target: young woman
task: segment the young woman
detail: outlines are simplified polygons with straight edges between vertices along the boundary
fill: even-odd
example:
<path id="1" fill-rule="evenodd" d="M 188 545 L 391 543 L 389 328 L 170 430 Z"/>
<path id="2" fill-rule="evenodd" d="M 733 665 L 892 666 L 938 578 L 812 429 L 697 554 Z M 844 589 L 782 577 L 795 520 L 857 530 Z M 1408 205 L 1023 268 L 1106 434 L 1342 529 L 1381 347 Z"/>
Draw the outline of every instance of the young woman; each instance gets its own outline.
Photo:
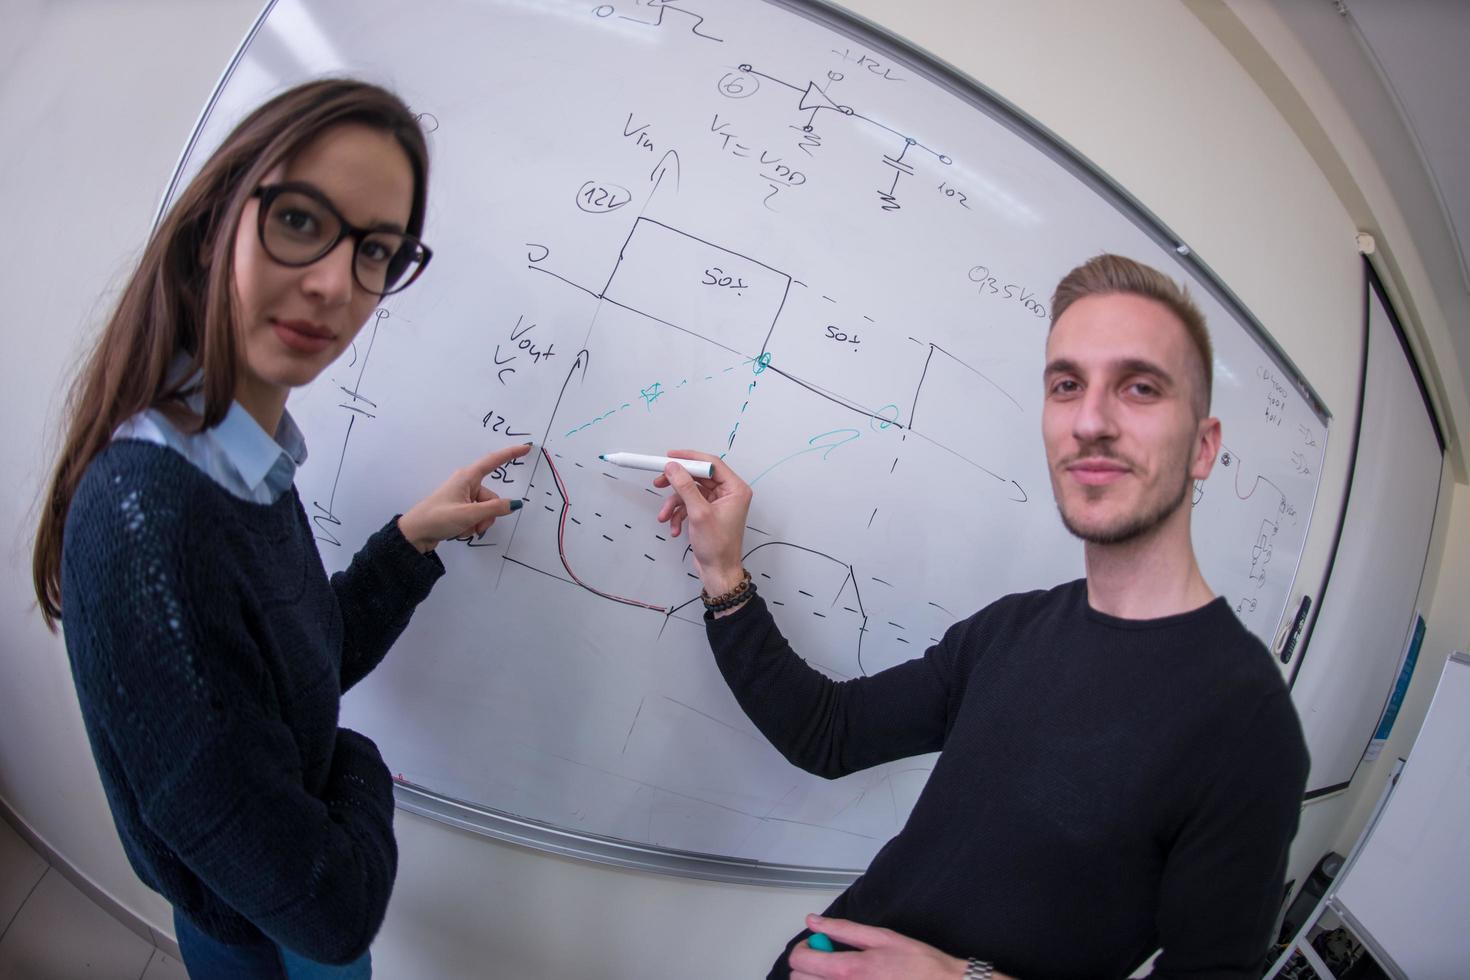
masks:
<path id="1" fill-rule="evenodd" d="M 431 258 L 422 242 L 428 170 L 425 142 L 415 119 L 396 96 L 350 79 L 300 85 L 258 108 L 229 135 L 161 222 L 72 392 L 66 436 L 46 499 L 34 553 L 35 592 L 49 626 L 65 615 L 65 638 L 87 730 L 123 847 L 139 877 L 173 903 L 181 952 L 192 975 L 205 977 L 368 976 L 368 946 L 383 919 L 396 868 L 390 775 L 372 741 L 337 725 L 340 696 L 380 661 L 444 569 L 432 550 L 439 541 L 484 529 L 521 503 L 497 498 L 480 481 L 529 446 L 498 451 L 455 473 L 439 489 L 373 534 L 346 571 L 327 579 L 292 479 L 306 448 L 285 406 L 289 389 L 310 382 L 347 348 L 382 297 L 409 286 Z"/>

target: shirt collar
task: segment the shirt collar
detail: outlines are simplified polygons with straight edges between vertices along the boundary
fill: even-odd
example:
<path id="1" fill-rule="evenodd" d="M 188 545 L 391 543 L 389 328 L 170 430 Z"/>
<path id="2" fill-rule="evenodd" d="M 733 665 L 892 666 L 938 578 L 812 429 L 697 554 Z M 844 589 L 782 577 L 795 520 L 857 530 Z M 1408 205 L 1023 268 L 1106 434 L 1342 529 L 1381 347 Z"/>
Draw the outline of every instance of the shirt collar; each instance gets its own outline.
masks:
<path id="1" fill-rule="evenodd" d="M 232 400 L 224 418 L 210 433 L 215 443 L 246 486 L 252 489 L 258 488 L 279 462 L 286 468 L 288 475 L 285 482 L 289 484 L 296 468 L 305 462 L 307 453 L 304 436 L 288 410 L 284 410 L 274 437 L 270 436 L 238 401 Z M 196 388 L 185 401 L 194 412 L 203 413 L 202 372 L 196 372 L 189 384 Z M 188 357 L 181 352 L 175 356 L 171 371 L 181 374 L 187 369 Z"/>
<path id="2" fill-rule="evenodd" d="M 290 460 L 292 470 L 304 462 L 306 455 L 305 444 L 300 430 L 289 413 L 284 411 L 274 439 L 268 435 L 248 412 L 238 403 L 233 400 L 224 418 L 213 432 L 216 443 L 248 487 L 258 487 L 283 456 Z"/>

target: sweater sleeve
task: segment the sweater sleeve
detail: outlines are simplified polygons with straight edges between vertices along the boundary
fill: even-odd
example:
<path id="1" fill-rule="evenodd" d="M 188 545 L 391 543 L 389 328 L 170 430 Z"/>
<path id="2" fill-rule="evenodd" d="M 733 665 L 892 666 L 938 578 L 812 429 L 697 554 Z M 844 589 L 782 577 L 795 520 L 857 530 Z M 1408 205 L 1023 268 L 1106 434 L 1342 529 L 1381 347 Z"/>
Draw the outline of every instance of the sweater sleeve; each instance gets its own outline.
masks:
<path id="1" fill-rule="evenodd" d="M 65 632 L 81 703 L 93 740 L 122 776 L 108 785 L 114 810 L 136 811 L 145 827 L 214 894 L 274 940 L 313 960 L 348 963 L 365 951 L 383 920 L 396 869 L 391 778 L 372 741 L 339 728 L 320 788 L 310 793 L 304 784 L 304 763 L 292 733 L 271 707 L 277 699 L 252 633 L 231 603 L 230 562 L 222 560 L 209 539 L 193 540 L 189 533 L 207 534 L 208 521 L 193 521 L 177 494 L 105 490 L 75 499 L 66 531 Z"/>
<path id="2" fill-rule="evenodd" d="M 1184 980 L 1245 980 L 1259 977 L 1283 894 L 1289 847 L 1296 833 L 1308 769 L 1308 758 L 1296 713 L 1284 688 L 1264 697 L 1234 743 L 1220 745 L 1221 760 L 1207 777 L 1193 811 L 1187 815 L 1168 852 L 1162 877 L 1156 921 L 1162 951 L 1150 977 Z"/>
<path id="3" fill-rule="evenodd" d="M 343 620 L 341 687 L 344 693 L 375 668 L 407 626 L 417 605 L 424 600 L 445 569 L 435 553 L 420 554 L 401 534 L 396 517 L 371 536 L 346 569 L 330 577 Z"/>
<path id="4" fill-rule="evenodd" d="M 758 595 L 734 614 L 718 619 L 707 617 L 707 632 L 718 668 L 744 712 L 778 751 L 796 766 L 826 778 L 835 778 L 893 760 L 941 749 L 959 699 L 955 652 L 959 627 L 952 627 L 941 642 L 920 657 L 870 676 L 844 681 L 832 680 L 800 659 L 780 632 L 763 600 Z"/>

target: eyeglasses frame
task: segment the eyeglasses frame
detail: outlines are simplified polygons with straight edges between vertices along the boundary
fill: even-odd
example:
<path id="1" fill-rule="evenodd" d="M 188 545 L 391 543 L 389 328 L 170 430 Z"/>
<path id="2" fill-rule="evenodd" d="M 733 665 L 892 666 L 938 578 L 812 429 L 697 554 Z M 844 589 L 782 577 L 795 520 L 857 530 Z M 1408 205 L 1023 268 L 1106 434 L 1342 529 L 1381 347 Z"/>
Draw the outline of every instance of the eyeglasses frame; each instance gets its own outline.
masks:
<path id="1" fill-rule="evenodd" d="M 272 261 L 289 268 L 302 268 L 317 262 L 336 249 L 344 238 L 353 239 L 352 274 L 354 283 L 367 292 L 381 297 L 399 293 L 417 280 L 429 263 L 433 254 L 432 250 L 415 236 L 388 228 L 363 228 L 350 223 L 324 193 L 312 184 L 296 181 L 257 186 L 250 196 L 259 200 L 257 219 L 257 232 L 261 246 Z M 285 261 L 274 255 L 266 242 L 266 222 L 271 203 L 281 194 L 286 192 L 299 193 L 310 198 L 323 207 L 339 224 L 338 234 L 322 252 L 309 260 L 298 262 Z M 413 271 L 403 282 L 383 292 L 376 291 L 360 281 L 357 269 L 357 256 L 363 242 L 369 235 L 393 233 L 417 248 L 422 257 Z"/>

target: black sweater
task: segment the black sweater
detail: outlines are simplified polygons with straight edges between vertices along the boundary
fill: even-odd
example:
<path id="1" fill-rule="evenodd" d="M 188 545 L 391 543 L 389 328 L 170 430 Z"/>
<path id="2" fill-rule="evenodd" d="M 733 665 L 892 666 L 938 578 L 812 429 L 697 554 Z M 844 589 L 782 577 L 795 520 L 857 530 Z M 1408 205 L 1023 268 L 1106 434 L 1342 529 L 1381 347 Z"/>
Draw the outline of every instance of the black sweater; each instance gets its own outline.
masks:
<path id="1" fill-rule="evenodd" d="M 266 506 L 232 496 L 172 449 L 126 439 L 111 444 L 90 464 L 73 499 L 65 526 L 62 572 L 64 634 L 87 731 L 118 832 L 135 872 L 208 934 L 234 944 L 267 937 L 311 959 L 331 963 L 351 962 L 365 950 L 382 922 L 396 869 L 391 778 L 373 742 L 337 725 L 340 695 L 378 664 L 444 568 L 436 556 L 418 554 L 392 523 L 373 535 L 348 569 L 328 581 L 295 489 Z"/>
<path id="2" fill-rule="evenodd" d="M 827 914 L 896 930 L 956 956 L 992 960 L 999 971 L 1027 979 L 1125 977 L 1162 945 L 1153 977 L 1258 978 L 1283 890 L 1288 847 L 1295 833 L 1309 763 L 1301 729 L 1285 685 L 1262 644 L 1244 629 L 1221 598 L 1187 614 L 1146 621 L 1123 620 L 1091 610 L 1082 580 L 1049 591 L 1009 596 L 954 626 L 924 656 L 869 677 L 836 683 L 806 665 L 789 647 L 759 597 L 732 616 L 707 622 L 718 665 L 744 711 L 779 751 L 802 769 L 831 778 L 903 757 L 941 750 L 935 768 L 903 829 L 877 853 L 866 873 L 833 903 Z M 788 975 L 783 952 L 771 976 Z"/>

